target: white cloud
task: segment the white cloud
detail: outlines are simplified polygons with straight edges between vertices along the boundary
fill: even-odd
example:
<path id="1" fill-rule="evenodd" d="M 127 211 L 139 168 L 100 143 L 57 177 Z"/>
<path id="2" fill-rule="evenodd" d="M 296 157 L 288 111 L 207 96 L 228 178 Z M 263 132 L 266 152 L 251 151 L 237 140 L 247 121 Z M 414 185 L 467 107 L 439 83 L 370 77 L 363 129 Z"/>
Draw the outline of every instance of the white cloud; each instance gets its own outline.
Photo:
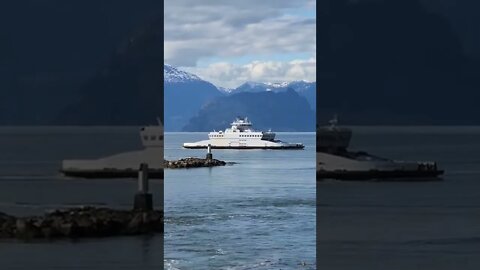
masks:
<path id="1" fill-rule="evenodd" d="M 247 81 L 264 82 L 278 82 L 299 80 L 316 81 L 316 62 L 315 57 L 305 60 L 295 60 L 286 62 L 278 61 L 256 61 L 243 65 L 237 65 L 225 62 L 220 62 L 211 64 L 206 67 L 190 67 L 184 69 L 197 75 L 204 79 L 213 83 L 218 86 L 230 88 L 234 88 Z"/>
<path id="2" fill-rule="evenodd" d="M 165 2 L 165 40 L 164 44 L 165 62 L 175 66 L 188 67 L 193 67 L 202 59 L 208 59 L 212 57 L 239 57 L 247 55 L 267 55 L 287 53 L 304 53 L 312 55 L 315 53 L 316 33 L 315 20 L 307 17 L 288 15 L 288 11 L 294 9 L 315 9 L 315 2 L 311 0 L 244 0 L 240 1 L 210 0 L 199 1 L 195 0 L 174 0 Z"/>

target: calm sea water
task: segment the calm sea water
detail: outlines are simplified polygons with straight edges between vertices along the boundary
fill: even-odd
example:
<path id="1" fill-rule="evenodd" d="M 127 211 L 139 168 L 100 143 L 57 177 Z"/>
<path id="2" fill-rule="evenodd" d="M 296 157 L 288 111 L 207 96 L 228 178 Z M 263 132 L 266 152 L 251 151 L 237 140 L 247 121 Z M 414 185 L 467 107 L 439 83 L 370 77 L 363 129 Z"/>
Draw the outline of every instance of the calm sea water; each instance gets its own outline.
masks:
<path id="1" fill-rule="evenodd" d="M 354 127 L 353 147 L 383 156 L 403 160 L 436 160 L 446 171 L 444 181 L 416 183 L 406 182 L 338 182 L 330 181 L 320 182 L 317 186 L 319 202 L 318 209 L 318 269 L 399 269 L 480 269 L 480 189 L 480 127 L 403 127 L 399 128 L 377 127 Z"/>
<path id="2" fill-rule="evenodd" d="M 1 127 L 0 132 L 0 211 L 10 214 L 21 215 L 41 214 L 46 210 L 61 207 L 69 207 L 81 205 L 92 205 L 119 208 L 131 208 L 136 187 L 136 181 L 123 179 L 105 180 L 88 180 L 65 178 L 58 173 L 63 159 L 96 158 L 141 147 L 137 127 L 115 128 L 71 128 L 65 127 L 55 128 L 50 127 L 14 128 Z M 164 263 L 162 257 L 163 239 L 161 235 L 150 237 L 125 237 L 74 241 L 34 242 L 28 243 L 0 240 L 0 269 L 90 269 L 94 270 L 117 269 L 162 269 Z M 151 189 L 157 209 L 162 203 L 154 198 L 160 198 L 162 187 L 161 181 L 152 181 Z"/>
<path id="3" fill-rule="evenodd" d="M 318 256 L 315 260 L 315 229 L 314 152 L 314 134 L 278 134 L 285 140 L 307 143 L 305 151 L 237 151 L 213 150 L 216 158 L 239 163 L 232 166 L 211 169 L 169 170 L 165 173 L 165 205 L 166 209 L 165 262 L 160 255 L 164 244 L 161 236 L 25 243 L 12 241 L 0 241 L 0 269 L 161 269 L 164 265 L 171 269 L 312 269 L 316 260 L 319 269 L 479 269 L 480 235 L 480 127 L 434 127 L 400 128 L 354 127 L 353 147 L 386 157 L 410 160 L 435 160 L 447 171 L 443 181 L 418 183 L 340 182 L 328 181 L 318 184 Z M 35 214 L 51 208 L 89 204 L 122 208 L 130 208 L 136 186 L 135 182 L 128 180 L 83 180 L 63 178 L 58 172 L 62 158 L 92 158 L 140 148 L 137 128 L 63 128 L 0 128 L 0 211 L 18 215 Z M 204 138 L 202 134 L 167 134 L 166 158 L 205 155 L 203 150 L 182 150 L 179 146 L 181 142 Z M 159 197 L 161 182 L 152 182 L 154 197 Z"/>
<path id="4" fill-rule="evenodd" d="M 237 163 L 231 166 L 182 170 L 165 170 L 165 263 L 166 269 L 315 269 L 315 242 L 316 238 L 315 223 L 315 133 L 278 133 L 276 137 L 291 142 L 303 142 L 306 146 L 306 150 L 213 150 L 214 158 Z M 174 159 L 191 156 L 205 157 L 205 150 L 189 150 L 180 148 L 184 142 L 192 142 L 205 139 L 206 133 L 167 133 L 165 137 L 165 159 Z"/>

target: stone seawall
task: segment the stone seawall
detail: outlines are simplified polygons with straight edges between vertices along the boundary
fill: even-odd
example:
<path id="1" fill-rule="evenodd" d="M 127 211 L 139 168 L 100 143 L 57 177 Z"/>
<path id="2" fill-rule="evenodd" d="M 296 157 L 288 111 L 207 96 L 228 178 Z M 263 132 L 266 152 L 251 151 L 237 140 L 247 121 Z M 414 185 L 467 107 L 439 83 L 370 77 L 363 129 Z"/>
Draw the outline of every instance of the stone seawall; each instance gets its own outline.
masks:
<path id="1" fill-rule="evenodd" d="M 151 211 L 117 210 L 105 208 L 84 207 L 52 211 L 42 216 L 22 217 L 15 217 L 0 212 L 0 238 L 37 239 L 68 238 L 101 237 L 163 233 L 164 229 L 163 220 L 163 211 Z"/>
<path id="2" fill-rule="evenodd" d="M 185 158 L 177 160 L 171 161 L 165 160 L 165 168 L 173 169 L 178 168 L 191 168 L 208 167 L 221 166 L 225 166 L 227 163 L 224 161 L 219 160 L 215 159 L 206 159 L 190 157 L 189 158 Z"/>
<path id="3" fill-rule="evenodd" d="M 164 179 L 164 173 L 163 168 L 165 168 L 170 169 L 193 168 L 225 166 L 227 162 L 215 159 L 210 159 L 189 157 L 171 161 L 165 160 L 162 168 L 158 169 L 159 168 L 149 168 L 149 178 L 154 179 Z M 62 174 L 69 177 L 92 178 L 92 179 L 107 178 L 134 178 L 138 176 L 138 169 L 129 168 L 129 169 L 106 168 L 100 169 L 87 169 L 70 168 L 59 170 Z M 228 163 L 229 165 L 234 163 Z"/>

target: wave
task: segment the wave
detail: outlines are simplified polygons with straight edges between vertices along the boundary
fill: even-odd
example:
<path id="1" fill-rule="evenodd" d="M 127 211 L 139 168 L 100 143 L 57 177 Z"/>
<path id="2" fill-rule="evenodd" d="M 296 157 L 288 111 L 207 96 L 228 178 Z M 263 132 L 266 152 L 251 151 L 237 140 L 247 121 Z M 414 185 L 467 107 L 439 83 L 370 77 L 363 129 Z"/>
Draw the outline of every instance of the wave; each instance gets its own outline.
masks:
<path id="1" fill-rule="evenodd" d="M 297 269 L 306 270 L 316 270 L 316 263 L 307 262 L 307 261 L 290 262 L 280 259 L 264 259 L 256 262 L 244 264 L 236 266 L 225 266 L 213 267 L 210 265 L 209 269 L 239 270 L 268 269 L 281 269 L 288 270 L 292 269 L 299 270 Z M 170 259 L 164 259 L 164 266 L 166 270 L 175 270 L 190 269 L 188 268 L 183 268 L 180 266 L 181 262 L 180 260 Z"/>

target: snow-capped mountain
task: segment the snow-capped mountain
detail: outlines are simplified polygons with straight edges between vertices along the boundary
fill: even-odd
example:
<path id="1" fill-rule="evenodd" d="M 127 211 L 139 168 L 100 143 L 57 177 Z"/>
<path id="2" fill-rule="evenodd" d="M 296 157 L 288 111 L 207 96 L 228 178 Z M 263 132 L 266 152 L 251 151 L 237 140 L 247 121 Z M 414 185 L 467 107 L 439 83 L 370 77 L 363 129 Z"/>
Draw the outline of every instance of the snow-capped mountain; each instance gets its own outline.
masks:
<path id="1" fill-rule="evenodd" d="M 200 109 L 196 116 L 192 117 L 189 122 L 183 129 L 183 131 L 200 131 L 223 130 L 237 115 L 247 115 L 254 123 L 256 128 L 263 130 L 271 128 L 276 131 L 315 131 L 315 113 L 310 107 L 306 99 L 294 90 L 290 88 L 282 92 L 276 92 L 268 91 L 252 93 L 253 92 L 243 92 L 219 97 Z"/>
<path id="2" fill-rule="evenodd" d="M 231 114 L 245 113 L 256 119 L 262 119 L 265 115 L 269 116 L 264 119 L 275 123 L 274 115 L 279 115 L 280 111 L 275 108 L 291 107 L 293 101 L 297 104 L 296 112 L 300 112 L 301 105 L 306 107 L 302 114 L 294 114 L 301 118 L 304 113 L 310 115 L 309 111 L 315 110 L 315 83 L 304 82 L 306 81 L 270 83 L 247 82 L 239 87 L 234 89 L 219 87 L 195 75 L 165 63 L 164 67 L 165 127 L 165 131 L 194 130 L 200 130 L 200 126 L 205 125 L 201 130 L 212 127 L 204 119 L 215 119 L 230 122 Z M 302 123 L 302 128 L 291 125 L 291 130 L 302 130 L 309 125 Z M 289 127 L 278 125 L 271 126 L 285 130 L 290 130 Z M 215 108 L 225 108 L 231 106 L 222 113 L 217 112 Z M 257 101 L 252 108 L 252 98 Z M 266 106 L 260 106 L 256 103 L 262 103 Z M 271 107 L 270 110 L 266 108 L 267 104 Z M 298 119 L 292 122 L 301 123 Z M 213 110 L 218 115 L 212 115 Z M 291 94 L 286 95 L 290 90 Z M 272 111 L 277 112 L 272 115 Z"/>
<path id="3" fill-rule="evenodd" d="M 232 93 L 233 90 L 234 92 L 234 89 L 233 88 L 217 87 L 218 90 L 223 93 L 228 94 Z"/>
<path id="4" fill-rule="evenodd" d="M 281 82 L 268 82 L 264 83 L 260 82 L 251 82 L 253 81 L 246 82 L 238 87 L 232 90 L 231 93 L 246 92 L 259 92 L 270 91 L 279 92 L 284 91 L 289 87 L 297 91 L 309 89 L 313 85 L 315 85 L 315 82 L 309 82 L 302 80 L 303 81 Z"/>
<path id="5" fill-rule="evenodd" d="M 217 97 L 224 95 L 224 93 L 218 90 L 216 86 L 206 81 L 191 73 L 183 71 L 170 65 L 164 64 L 164 88 L 165 130 L 170 131 L 179 131 L 185 126 L 192 117 L 196 115 L 201 108 L 203 106 Z"/>
<path id="6" fill-rule="evenodd" d="M 303 80 L 302 81 L 282 82 L 268 83 L 270 82 L 265 83 L 253 82 L 249 81 L 230 91 L 229 94 L 233 94 L 245 92 L 255 93 L 259 93 L 269 91 L 277 93 L 279 92 L 283 92 L 290 88 L 294 90 L 302 96 L 306 98 L 310 105 L 313 110 L 317 109 L 316 108 L 316 82 L 310 82 Z"/>
<path id="7" fill-rule="evenodd" d="M 248 81 L 236 88 L 231 91 L 230 93 L 251 92 L 251 93 L 260 92 L 271 91 L 278 92 L 284 90 L 284 89 L 278 86 L 281 84 L 265 83 Z"/>
<path id="8" fill-rule="evenodd" d="M 197 75 L 180 70 L 168 64 L 164 64 L 164 82 L 169 83 L 178 83 L 196 81 L 203 81 L 202 79 L 197 76 Z"/>

